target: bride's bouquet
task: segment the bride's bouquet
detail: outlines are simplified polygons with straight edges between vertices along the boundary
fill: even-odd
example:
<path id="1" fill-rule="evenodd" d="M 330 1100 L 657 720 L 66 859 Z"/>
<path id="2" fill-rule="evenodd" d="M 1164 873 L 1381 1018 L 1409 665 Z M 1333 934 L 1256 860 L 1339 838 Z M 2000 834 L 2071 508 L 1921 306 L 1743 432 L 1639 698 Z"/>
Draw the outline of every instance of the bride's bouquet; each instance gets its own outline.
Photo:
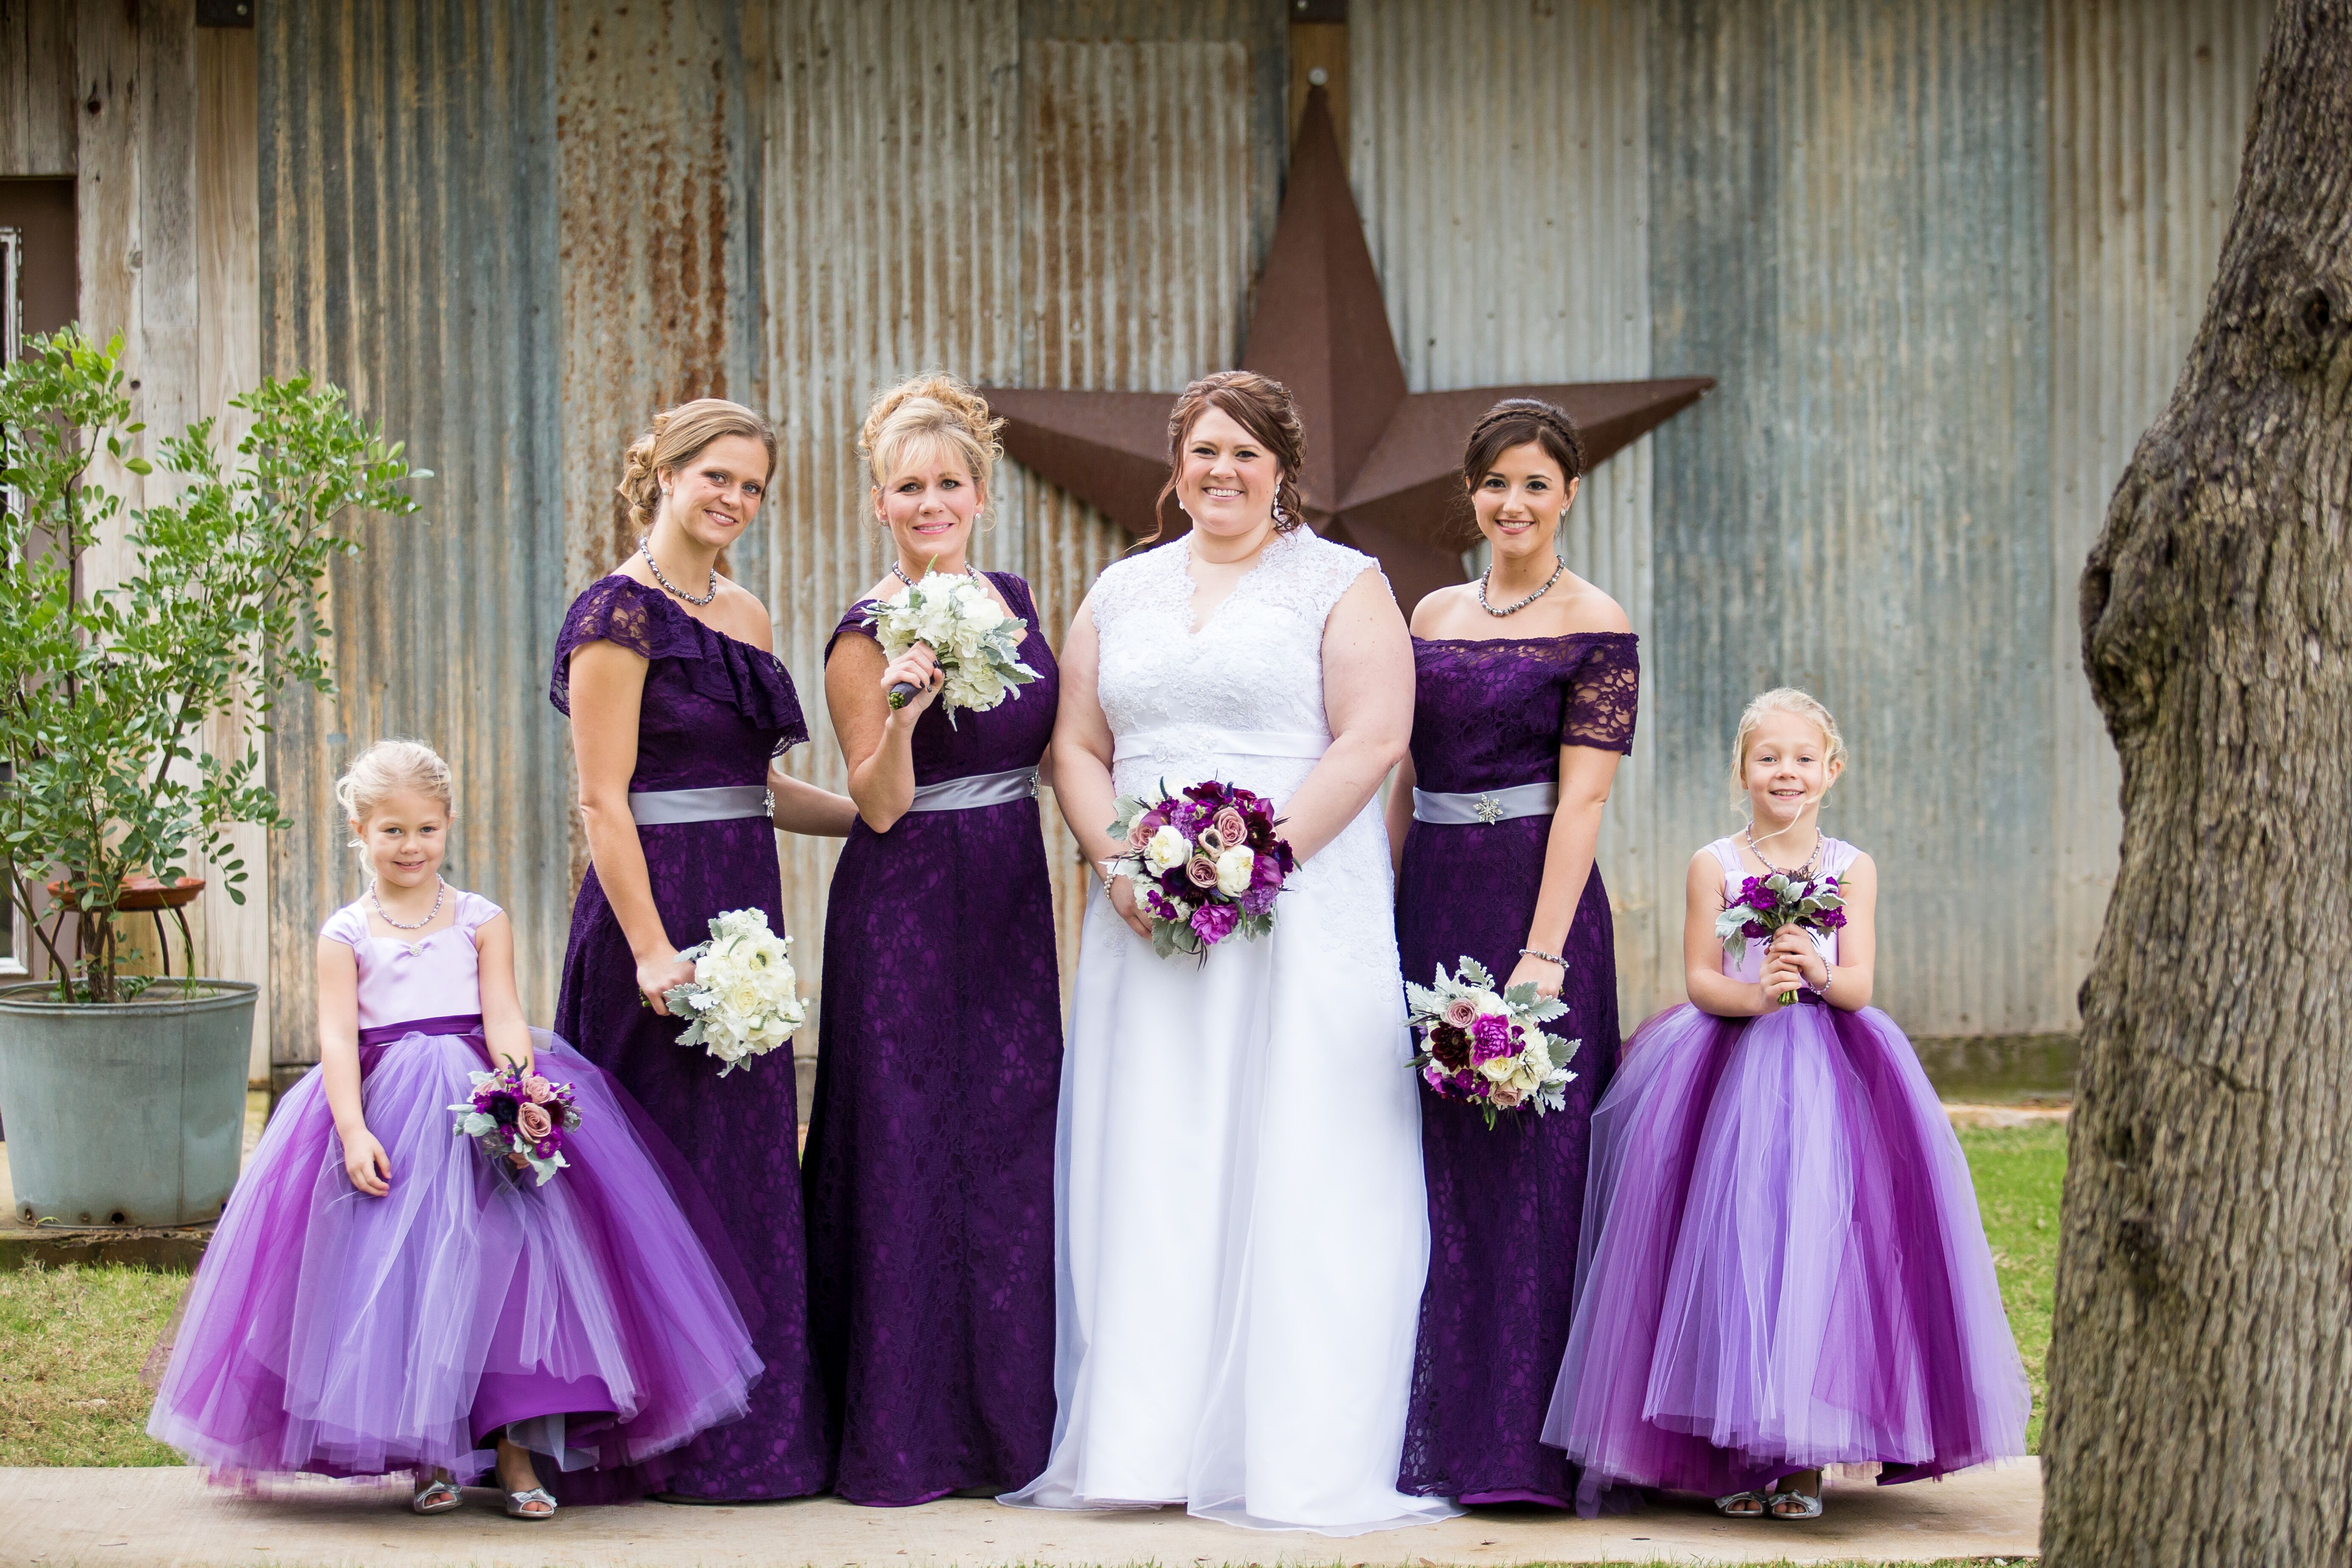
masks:
<path id="1" fill-rule="evenodd" d="M 710 939 L 678 954 L 694 964 L 694 979 L 667 990 L 663 999 L 673 1014 L 691 1021 L 677 1043 L 685 1047 L 699 1046 L 722 1063 L 721 1079 L 751 1058 L 781 1047 L 805 1019 L 805 1008 L 797 994 L 797 977 L 790 960 L 790 939 L 772 933 L 763 910 L 746 909 L 724 912 L 709 921 Z"/>
<path id="2" fill-rule="evenodd" d="M 1846 923 L 1839 884 L 1834 876 L 1803 877 L 1777 872 L 1769 876 L 1746 878 L 1740 894 L 1729 902 L 1717 921 L 1717 935 L 1729 955 L 1738 956 L 1748 940 L 1768 940 L 1784 926 L 1794 924 L 1813 936 L 1835 931 Z M 1778 997 L 1782 1005 L 1793 1005 L 1797 993 L 1790 991 Z"/>
<path id="3" fill-rule="evenodd" d="M 1017 688 L 1039 677 L 1018 658 L 1028 623 L 1006 614 L 977 576 L 929 570 L 898 601 L 877 601 L 866 619 L 887 658 L 895 659 L 919 643 L 929 646 L 946 679 L 939 701 L 952 726 L 956 710 L 987 711 L 1019 692 Z M 887 695 L 890 708 L 903 708 L 918 689 L 901 681 Z"/>
<path id="4" fill-rule="evenodd" d="M 1109 831 L 1126 848 L 1103 865 L 1107 875 L 1130 878 L 1139 903 L 1151 924 L 1153 951 L 1163 958 L 1179 952 L 1204 958 L 1207 949 L 1235 935 L 1254 939 L 1273 930 L 1273 905 L 1296 861 L 1290 847 L 1275 831 L 1278 825 L 1271 802 L 1247 789 L 1211 779 L 1171 796 L 1163 781 L 1157 800 L 1118 796 Z"/>
<path id="5" fill-rule="evenodd" d="M 1407 983 L 1408 1025 L 1421 1034 L 1423 1048 L 1410 1063 L 1438 1095 L 1475 1103 L 1491 1130 L 1500 1112 L 1528 1107 L 1538 1114 L 1565 1109 L 1564 1087 L 1577 1076 L 1564 1066 L 1581 1040 L 1562 1040 L 1538 1026 L 1569 1011 L 1558 999 L 1542 999 L 1533 983 L 1523 983 L 1498 993 L 1490 972 L 1465 955 L 1453 976 L 1437 970 L 1433 987 Z"/>

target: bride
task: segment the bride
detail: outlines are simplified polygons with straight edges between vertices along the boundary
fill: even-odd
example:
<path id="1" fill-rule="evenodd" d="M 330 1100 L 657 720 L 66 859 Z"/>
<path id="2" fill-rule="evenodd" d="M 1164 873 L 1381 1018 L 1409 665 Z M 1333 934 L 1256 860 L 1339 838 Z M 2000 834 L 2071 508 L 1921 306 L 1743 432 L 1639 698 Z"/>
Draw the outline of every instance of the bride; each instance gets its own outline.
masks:
<path id="1" fill-rule="evenodd" d="M 1129 882 L 1113 879 L 1087 906 L 1070 1020 L 1057 1130 L 1057 1421 L 1046 1471 L 1005 1501 L 1055 1509 L 1184 1505 L 1194 1514 L 1249 1526 L 1349 1534 L 1438 1520 L 1456 1510 L 1394 1489 L 1429 1245 L 1415 1097 L 1392 925 L 1390 861 L 1374 792 L 1408 742 L 1414 674 L 1406 626 L 1370 558 L 1316 537 L 1299 520 L 1300 425 L 1285 389 L 1260 375 L 1231 371 L 1192 384 L 1171 415 L 1171 495 L 1192 520 L 1190 537 L 1112 564 L 1075 615 L 1063 649 L 1054 784 L 1075 835 L 1097 868 L 1113 856 L 1114 797 L 1220 777 L 1276 800 L 1300 865 L 1276 902 L 1270 936 L 1222 942 L 1202 959 L 1156 957 Z"/>

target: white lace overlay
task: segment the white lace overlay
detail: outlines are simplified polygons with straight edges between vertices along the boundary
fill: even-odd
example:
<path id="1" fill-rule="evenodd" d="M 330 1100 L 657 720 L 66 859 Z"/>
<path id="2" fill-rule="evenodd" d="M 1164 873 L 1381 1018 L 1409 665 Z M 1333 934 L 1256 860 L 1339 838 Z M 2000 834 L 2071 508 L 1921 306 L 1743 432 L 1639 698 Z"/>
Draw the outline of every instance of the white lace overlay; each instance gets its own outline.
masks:
<path id="1" fill-rule="evenodd" d="M 1097 695 L 1115 739 L 1123 743 L 1113 778 L 1118 793 L 1149 795 L 1164 780 L 1171 789 L 1213 777 L 1257 791 L 1283 805 L 1317 765 L 1312 758 L 1251 752 L 1251 734 L 1330 737 L 1323 693 L 1322 638 L 1330 611 L 1361 574 L 1380 570 L 1371 557 L 1302 531 L 1276 537 L 1202 629 L 1194 630 L 1189 547 L 1181 541 L 1115 563 L 1103 574 L 1093 593 L 1092 613 L 1098 637 Z M 1317 902 L 1319 920 L 1338 928 L 1348 961 L 1394 970 L 1392 873 L 1377 797 L 1334 840 L 1297 870 L 1276 906 L 1276 921 L 1301 895 Z M 1149 737 L 1148 752 L 1129 755 L 1135 740 Z"/>

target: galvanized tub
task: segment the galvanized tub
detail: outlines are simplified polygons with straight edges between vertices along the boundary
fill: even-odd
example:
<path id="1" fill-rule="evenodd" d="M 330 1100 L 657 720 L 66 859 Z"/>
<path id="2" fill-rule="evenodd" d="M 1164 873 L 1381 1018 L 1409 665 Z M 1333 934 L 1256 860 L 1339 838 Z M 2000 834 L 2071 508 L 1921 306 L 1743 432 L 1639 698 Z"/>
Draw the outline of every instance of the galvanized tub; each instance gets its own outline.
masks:
<path id="1" fill-rule="evenodd" d="M 58 1003 L 48 983 L 29 981 L 0 987 L 0 1116 L 5 1119 L 9 1173 L 19 1224 L 163 1226 L 216 1219 L 237 1176 L 241 1154 L 247 1062 L 257 986 L 248 982 L 158 980 L 136 1003 L 76 1005 Z"/>

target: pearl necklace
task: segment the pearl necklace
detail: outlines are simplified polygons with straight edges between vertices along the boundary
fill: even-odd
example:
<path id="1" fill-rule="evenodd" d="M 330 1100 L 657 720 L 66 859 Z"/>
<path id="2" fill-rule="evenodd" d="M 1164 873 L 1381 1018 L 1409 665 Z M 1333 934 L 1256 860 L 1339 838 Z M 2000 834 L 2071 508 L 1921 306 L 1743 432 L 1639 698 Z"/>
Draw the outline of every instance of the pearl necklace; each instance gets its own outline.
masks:
<path id="1" fill-rule="evenodd" d="M 1491 566 L 1480 581 L 1477 595 L 1479 605 L 1492 616 L 1501 618 L 1516 613 L 1535 602 L 1545 595 L 1565 571 L 1565 563 L 1563 559 L 1557 561 L 1554 572 L 1542 585 L 1522 598 L 1504 607 L 1497 608 L 1489 602 L 1487 595 L 1488 582 L 1491 577 Z"/>
<path id="2" fill-rule="evenodd" d="M 429 924 L 436 916 L 446 896 L 446 884 L 436 873 L 436 896 L 432 908 L 426 916 L 415 922 L 402 922 L 391 917 L 382 905 L 378 892 L 379 882 L 372 879 L 369 898 L 376 914 L 389 925 L 401 931 L 416 931 Z"/>
<path id="3" fill-rule="evenodd" d="M 657 584 L 671 595 L 685 602 L 699 607 L 708 605 L 715 599 L 717 582 L 715 565 L 711 568 L 708 591 L 698 597 L 685 592 L 669 582 L 651 554 L 648 542 L 641 544 L 641 553 Z"/>
<path id="4" fill-rule="evenodd" d="M 1744 830 L 1743 835 L 1748 848 L 1769 871 L 1796 879 L 1810 879 L 1820 860 L 1826 837 L 1816 829 L 1816 841 L 1803 865 L 1796 868 L 1782 868 L 1765 857 L 1755 840 L 1752 820 Z"/>
<path id="5" fill-rule="evenodd" d="M 910 588 L 916 586 L 916 580 L 908 576 L 898 562 L 894 561 L 890 567 L 891 574 Z M 943 574 L 960 575 L 976 582 L 982 579 L 982 574 L 976 568 L 969 567 L 961 573 L 950 573 Z"/>

